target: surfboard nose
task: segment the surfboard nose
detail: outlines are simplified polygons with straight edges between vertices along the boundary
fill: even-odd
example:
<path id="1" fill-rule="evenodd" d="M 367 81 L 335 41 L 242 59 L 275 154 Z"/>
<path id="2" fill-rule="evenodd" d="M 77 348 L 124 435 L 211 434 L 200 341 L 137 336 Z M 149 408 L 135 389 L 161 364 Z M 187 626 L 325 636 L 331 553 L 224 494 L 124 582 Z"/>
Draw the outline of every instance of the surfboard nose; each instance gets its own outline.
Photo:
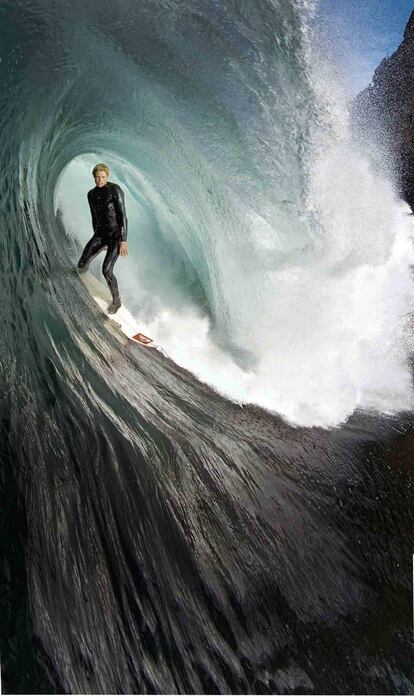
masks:
<path id="1" fill-rule="evenodd" d="M 151 343 L 154 341 L 153 340 L 141 333 L 138 333 L 134 335 L 133 334 L 132 339 L 146 345 Z"/>

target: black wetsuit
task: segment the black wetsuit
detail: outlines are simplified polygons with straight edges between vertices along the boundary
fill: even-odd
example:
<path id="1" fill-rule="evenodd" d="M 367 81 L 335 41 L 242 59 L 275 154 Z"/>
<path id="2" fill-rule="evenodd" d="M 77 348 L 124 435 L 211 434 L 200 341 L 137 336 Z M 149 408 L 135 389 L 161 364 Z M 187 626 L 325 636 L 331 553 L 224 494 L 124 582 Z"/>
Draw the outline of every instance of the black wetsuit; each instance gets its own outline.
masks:
<path id="1" fill-rule="evenodd" d="M 113 273 L 113 267 L 118 258 L 120 242 L 127 240 L 127 219 L 125 209 L 124 194 L 120 186 L 108 181 L 102 188 L 97 186 L 88 192 L 88 200 L 92 217 L 94 235 L 86 245 L 78 263 L 78 269 L 87 269 L 91 261 L 103 248 L 107 247 L 107 252 L 103 261 L 102 272 L 112 293 L 113 301 L 119 301 L 119 292 L 116 278 Z"/>

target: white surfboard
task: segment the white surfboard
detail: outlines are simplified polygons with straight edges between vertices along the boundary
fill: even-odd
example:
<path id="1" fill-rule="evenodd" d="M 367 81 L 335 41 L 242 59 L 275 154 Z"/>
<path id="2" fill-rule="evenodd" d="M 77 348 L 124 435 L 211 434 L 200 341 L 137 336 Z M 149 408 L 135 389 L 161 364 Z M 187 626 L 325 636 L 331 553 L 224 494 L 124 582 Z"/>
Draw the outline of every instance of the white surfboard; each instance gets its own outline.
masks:
<path id="1" fill-rule="evenodd" d="M 117 324 L 125 336 L 131 340 L 143 346 L 160 349 L 151 337 L 147 335 L 145 331 L 145 325 L 140 323 L 139 325 L 129 310 L 122 305 L 117 312 L 113 314 L 109 314 L 107 310 L 112 298 L 109 289 L 93 276 L 91 272 L 87 271 L 78 274 L 92 297 L 101 310 L 112 320 Z"/>

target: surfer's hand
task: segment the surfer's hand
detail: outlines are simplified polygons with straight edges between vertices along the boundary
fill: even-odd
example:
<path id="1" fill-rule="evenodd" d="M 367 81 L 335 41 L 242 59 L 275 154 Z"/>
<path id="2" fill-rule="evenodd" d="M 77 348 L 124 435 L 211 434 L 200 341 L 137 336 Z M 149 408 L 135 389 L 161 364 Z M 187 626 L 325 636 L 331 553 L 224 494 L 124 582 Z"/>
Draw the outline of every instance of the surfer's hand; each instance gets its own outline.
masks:
<path id="1" fill-rule="evenodd" d="M 120 246 L 119 252 L 121 256 L 126 256 L 128 253 L 128 246 L 126 241 L 121 241 Z"/>

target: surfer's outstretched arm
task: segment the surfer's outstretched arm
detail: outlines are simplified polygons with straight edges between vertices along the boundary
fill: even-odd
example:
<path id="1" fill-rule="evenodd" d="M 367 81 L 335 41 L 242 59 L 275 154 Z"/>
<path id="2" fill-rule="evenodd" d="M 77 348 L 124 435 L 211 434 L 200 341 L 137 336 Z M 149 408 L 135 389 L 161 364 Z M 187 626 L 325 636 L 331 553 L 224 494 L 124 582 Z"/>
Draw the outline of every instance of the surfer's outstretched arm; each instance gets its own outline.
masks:
<path id="1" fill-rule="evenodd" d="M 118 184 L 114 186 L 115 199 L 117 204 L 118 214 L 118 221 L 120 226 L 121 242 L 127 242 L 127 234 L 128 232 L 127 227 L 128 223 L 126 214 L 124 192 Z"/>

